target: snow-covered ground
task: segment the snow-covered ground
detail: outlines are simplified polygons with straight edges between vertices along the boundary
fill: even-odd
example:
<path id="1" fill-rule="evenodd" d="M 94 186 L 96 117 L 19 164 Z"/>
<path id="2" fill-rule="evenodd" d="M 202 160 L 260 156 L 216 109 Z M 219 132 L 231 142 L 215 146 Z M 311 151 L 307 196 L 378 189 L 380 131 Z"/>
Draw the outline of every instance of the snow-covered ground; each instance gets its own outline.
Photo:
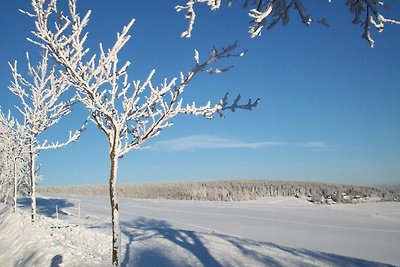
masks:
<path id="1" fill-rule="evenodd" d="M 370 203 L 328 206 L 311 204 L 301 199 L 281 197 L 245 202 L 212 202 L 120 199 L 121 225 L 123 236 L 123 250 L 122 260 L 123 266 L 379 266 L 393 265 L 400 266 L 400 203 Z M 12 214 L 4 208 L 0 208 L 0 266 L 109 266 L 110 260 L 111 237 L 110 214 L 108 199 L 102 197 L 47 195 L 38 199 L 39 219 L 37 224 L 31 224 L 27 212 Z M 22 208 L 29 208 L 29 199 L 22 199 L 18 202 Z M 56 205 L 59 211 L 59 220 L 55 219 L 56 215 Z M 80 218 L 77 216 L 80 205 Z"/>
<path id="2" fill-rule="evenodd" d="M 110 237 L 106 234 L 97 232 L 95 233 L 77 225 L 66 221 L 53 219 L 43 215 L 38 216 L 36 223 L 32 224 L 30 221 L 30 214 L 25 211 L 19 211 L 15 214 L 12 214 L 10 209 L 0 204 L 0 267 L 15 266 L 49 266 L 53 267 L 58 266 L 105 266 L 111 256 L 108 243 Z"/>

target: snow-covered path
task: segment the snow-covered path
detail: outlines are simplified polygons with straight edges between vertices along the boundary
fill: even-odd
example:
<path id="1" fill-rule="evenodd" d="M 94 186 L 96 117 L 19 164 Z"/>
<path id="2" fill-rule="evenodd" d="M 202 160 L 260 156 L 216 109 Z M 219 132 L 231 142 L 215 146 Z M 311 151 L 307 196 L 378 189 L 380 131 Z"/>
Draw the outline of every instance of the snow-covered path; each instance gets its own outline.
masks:
<path id="1" fill-rule="evenodd" d="M 262 200 L 249 202 L 209 202 L 156 200 L 120 199 L 121 226 L 125 236 L 125 242 L 129 244 L 125 250 L 125 263 L 139 262 L 150 265 L 160 254 L 155 257 L 153 249 L 139 259 L 134 252 L 143 250 L 145 246 L 154 246 L 150 241 L 157 239 L 159 244 L 170 241 L 162 246 L 177 245 L 186 252 L 190 251 L 194 258 L 192 263 L 199 262 L 204 265 L 217 265 L 216 257 L 209 254 L 216 250 L 227 250 L 226 253 L 234 254 L 229 244 L 239 243 L 256 245 L 255 251 L 274 247 L 281 251 L 289 250 L 290 254 L 307 258 L 313 253 L 329 253 L 332 263 L 350 263 L 342 260 L 346 257 L 364 260 L 400 265 L 400 203 L 369 203 L 353 205 L 318 206 L 296 198 L 271 198 Z M 47 195 L 47 200 L 38 201 L 42 213 L 55 217 L 55 202 L 61 211 L 71 215 L 63 215 L 71 221 L 77 222 L 77 206 L 80 201 L 82 223 L 89 227 L 109 231 L 110 227 L 110 214 L 108 197 Z M 257 262 L 266 264 L 265 258 Z M 203 250 L 202 256 L 195 254 Z M 221 242 L 219 247 L 215 243 Z M 201 242 L 196 245 L 196 240 Z M 161 260 L 168 255 L 163 255 Z"/>

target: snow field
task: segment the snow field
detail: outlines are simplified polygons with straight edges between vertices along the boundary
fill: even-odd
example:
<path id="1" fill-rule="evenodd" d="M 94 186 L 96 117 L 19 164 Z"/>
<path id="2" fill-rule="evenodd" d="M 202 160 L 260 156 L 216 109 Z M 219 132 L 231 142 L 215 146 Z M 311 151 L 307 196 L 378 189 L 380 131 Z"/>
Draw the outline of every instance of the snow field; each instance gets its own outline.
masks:
<path id="1" fill-rule="evenodd" d="M 399 203 L 369 203 L 353 205 L 319 206 L 294 198 L 278 197 L 246 202 L 222 202 L 120 199 L 122 241 L 122 266 L 164 266 L 168 267 L 187 266 L 358 266 L 400 266 L 400 256 L 398 252 L 400 245 L 400 220 Z M 111 261 L 111 237 L 110 214 L 108 199 L 103 197 L 73 196 L 46 196 L 38 200 L 39 215 L 37 224 L 31 224 L 23 200 L 20 200 L 20 211 L 16 214 L 11 214 L 9 210 L 2 207 L 0 214 L 0 266 L 109 266 Z M 54 206 L 56 202 L 59 206 L 59 220 L 55 219 Z M 77 205 L 80 201 L 81 219 L 77 215 Z"/>

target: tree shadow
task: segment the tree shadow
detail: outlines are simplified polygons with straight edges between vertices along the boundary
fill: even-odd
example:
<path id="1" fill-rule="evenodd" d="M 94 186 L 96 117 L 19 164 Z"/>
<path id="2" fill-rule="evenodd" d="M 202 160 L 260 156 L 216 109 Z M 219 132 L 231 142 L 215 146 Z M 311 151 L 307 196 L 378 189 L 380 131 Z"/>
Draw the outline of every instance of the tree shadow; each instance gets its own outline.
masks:
<path id="1" fill-rule="evenodd" d="M 241 251 L 241 253 L 255 259 L 261 263 L 267 263 L 266 266 L 284 266 L 276 260 L 271 261 L 271 258 L 258 252 L 248 248 L 249 247 L 264 247 L 273 249 L 294 256 L 294 259 L 305 259 L 307 258 L 316 261 L 325 266 L 331 266 L 364 267 L 394 267 L 394 265 L 372 261 L 329 253 L 299 248 L 288 247 L 268 242 L 261 242 L 245 239 L 240 239 L 235 237 L 217 234 L 217 236 L 229 242 Z M 299 262 L 295 262 L 292 264 L 299 266 Z"/>
<path id="2" fill-rule="evenodd" d="M 135 266 L 146 267 L 162 266 L 165 267 L 182 267 L 182 265 L 176 264 L 173 262 L 166 256 L 162 253 L 164 252 L 151 249 L 145 249 L 147 250 L 142 250 L 140 253 L 140 257 L 135 262 Z M 122 267 L 125 267 L 132 266 L 129 260 L 125 257 L 124 256 L 124 260 L 121 264 Z"/>
<path id="3" fill-rule="evenodd" d="M 138 251 L 131 252 L 134 243 L 156 238 L 163 238 L 175 244 L 189 252 L 200 262 L 202 266 L 213 267 L 220 267 L 226 264 L 218 262 L 212 255 L 202 240 L 207 235 L 223 242 L 230 244 L 239 252 L 239 256 L 243 259 L 251 259 L 252 262 L 257 262 L 256 266 L 271 266 L 278 267 L 291 265 L 292 266 L 309 266 L 310 262 L 315 262 L 315 265 L 331 266 L 368 267 L 388 267 L 393 265 L 329 253 L 298 248 L 289 247 L 267 242 L 262 242 L 214 233 L 197 233 L 193 231 L 174 229 L 167 221 L 151 219 L 141 217 L 135 220 L 121 223 L 122 233 L 128 237 L 128 243 L 126 244 L 124 257 L 122 262 L 122 266 L 130 266 L 133 262 L 138 266 L 162 266 L 171 267 L 182 266 L 182 264 L 177 264 L 175 251 L 169 254 L 160 246 L 143 247 L 146 249 Z M 216 253 L 225 253 L 219 251 Z M 232 265 L 238 265 L 233 262 Z"/>
<path id="4" fill-rule="evenodd" d="M 36 202 L 37 214 L 43 215 L 49 217 L 55 217 L 56 215 L 56 205 L 57 207 L 59 216 L 66 216 L 69 214 L 62 210 L 63 209 L 74 206 L 74 203 L 68 201 L 64 199 L 54 198 L 46 198 L 36 197 Z M 29 198 L 21 198 L 17 200 L 18 204 L 23 206 L 25 208 L 30 208 L 31 206 L 31 199 Z"/>
<path id="5" fill-rule="evenodd" d="M 186 250 L 196 257 L 203 266 L 218 267 L 223 267 L 209 252 L 201 240 L 194 231 L 180 230 L 174 229 L 168 222 L 161 220 L 149 219 L 141 217 L 131 222 L 125 222 L 121 223 L 122 232 L 127 236 L 129 240 L 126 246 L 124 258 L 122 262 L 122 266 L 128 266 L 131 259 L 130 251 L 132 243 L 150 238 L 159 237 L 163 238 L 173 243 Z M 151 250 L 146 250 L 140 253 L 138 266 L 160 266 L 173 267 L 177 266 L 172 260 L 162 253 Z M 151 235 L 139 233 L 138 230 L 141 232 L 145 231 L 155 233 Z"/>
<path id="6" fill-rule="evenodd" d="M 38 252 L 34 251 L 36 252 L 31 252 L 25 253 L 25 254 L 21 256 L 21 258 L 15 261 L 13 266 L 31 266 L 39 261 L 37 258 Z"/>
<path id="7" fill-rule="evenodd" d="M 44 259 L 44 255 L 43 254 L 36 251 L 35 252 L 31 252 L 24 255 L 14 263 L 15 264 L 11 266 L 43 266 Z M 59 254 L 55 256 L 54 256 L 51 261 L 50 263 L 50 267 L 58 267 L 62 266 L 63 260 L 63 256 Z M 5 266 L 9 266 L 10 265 L 6 265 Z M 4 265 L 2 265 L 0 266 L 4 266 Z"/>
<path id="8" fill-rule="evenodd" d="M 257 251 L 256 250 L 247 248 L 246 246 L 257 247 L 263 246 L 263 244 L 261 243 L 250 240 L 245 240 L 223 235 L 216 235 L 229 242 L 237 248 L 242 254 L 244 256 L 251 258 L 256 261 L 263 265 L 268 266 L 279 267 L 284 266 L 278 260 L 273 257 L 264 254 Z"/>

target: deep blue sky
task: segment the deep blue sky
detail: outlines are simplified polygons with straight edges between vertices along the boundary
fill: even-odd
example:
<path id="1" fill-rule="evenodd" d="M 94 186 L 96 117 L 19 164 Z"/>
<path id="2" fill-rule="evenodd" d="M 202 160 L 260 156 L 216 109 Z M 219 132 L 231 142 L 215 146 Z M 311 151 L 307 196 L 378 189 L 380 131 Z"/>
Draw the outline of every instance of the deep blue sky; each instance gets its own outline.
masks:
<path id="1" fill-rule="evenodd" d="M 332 27 L 328 28 L 317 25 L 305 28 L 293 12 L 288 27 L 278 26 L 256 39 L 249 38 L 247 13 L 238 4 L 231 8 L 224 7 L 216 13 L 199 6 L 193 37 L 189 40 L 180 38 L 180 33 L 188 26 L 183 13 L 175 13 L 174 6 L 185 1 L 80 0 L 77 8 L 82 13 L 93 10 L 88 30 L 90 34 L 88 43 L 93 53 L 98 51 L 97 43 L 102 42 L 106 48 L 115 40 L 116 33 L 132 18 L 137 19 L 131 31 L 132 39 L 121 53 L 120 60 L 131 60 L 130 80 L 144 80 L 151 69 L 156 68 L 156 81 L 177 76 L 180 71 L 187 71 L 193 64 L 193 52 L 196 48 L 204 58 L 213 46 L 221 47 L 238 40 L 240 48 L 250 50 L 245 57 L 222 62 L 222 66 L 231 64 L 235 66 L 230 72 L 220 76 L 199 75 L 185 93 L 186 102 L 204 103 L 209 99 L 216 101 L 227 91 L 233 96 L 239 93 L 244 97 L 261 97 L 260 106 L 252 112 L 242 111 L 227 114 L 224 120 L 217 118 L 211 121 L 202 118 L 182 116 L 173 120 L 176 124 L 148 143 L 149 149 L 131 152 L 120 161 L 119 183 L 133 183 L 161 181 L 224 179 L 235 178 L 258 178 L 331 182 L 372 185 L 400 183 L 400 50 L 400 26 L 387 25 L 382 34 L 372 31 L 377 45 L 373 50 L 361 38 L 362 28 L 351 23 L 352 17 L 342 1 L 319 1 L 318 5 L 309 0 L 304 2 L 315 17 L 327 17 Z M 106 184 L 108 177 L 108 151 L 106 137 L 91 124 L 79 142 L 61 150 L 41 152 L 39 159 L 42 165 L 43 185 L 70 184 Z M 11 77 L 7 62 L 17 59 L 23 68 L 25 51 L 36 54 L 38 48 L 26 41 L 33 27 L 33 20 L 18 12 L 18 8 L 30 10 L 30 1 L 3 0 L 0 12 L 0 101 L 3 111 L 10 109 L 16 114 L 17 99 L 7 90 Z M 54 140 L 68 135 L 68 130 L 77 128 L 87 115 L 82 107 L 76 106 L 73 113 L 54 129 L 47 132 L 43 138 Z M 387 16 L 399 19 L 399 5 L 386 12 Z"/>

